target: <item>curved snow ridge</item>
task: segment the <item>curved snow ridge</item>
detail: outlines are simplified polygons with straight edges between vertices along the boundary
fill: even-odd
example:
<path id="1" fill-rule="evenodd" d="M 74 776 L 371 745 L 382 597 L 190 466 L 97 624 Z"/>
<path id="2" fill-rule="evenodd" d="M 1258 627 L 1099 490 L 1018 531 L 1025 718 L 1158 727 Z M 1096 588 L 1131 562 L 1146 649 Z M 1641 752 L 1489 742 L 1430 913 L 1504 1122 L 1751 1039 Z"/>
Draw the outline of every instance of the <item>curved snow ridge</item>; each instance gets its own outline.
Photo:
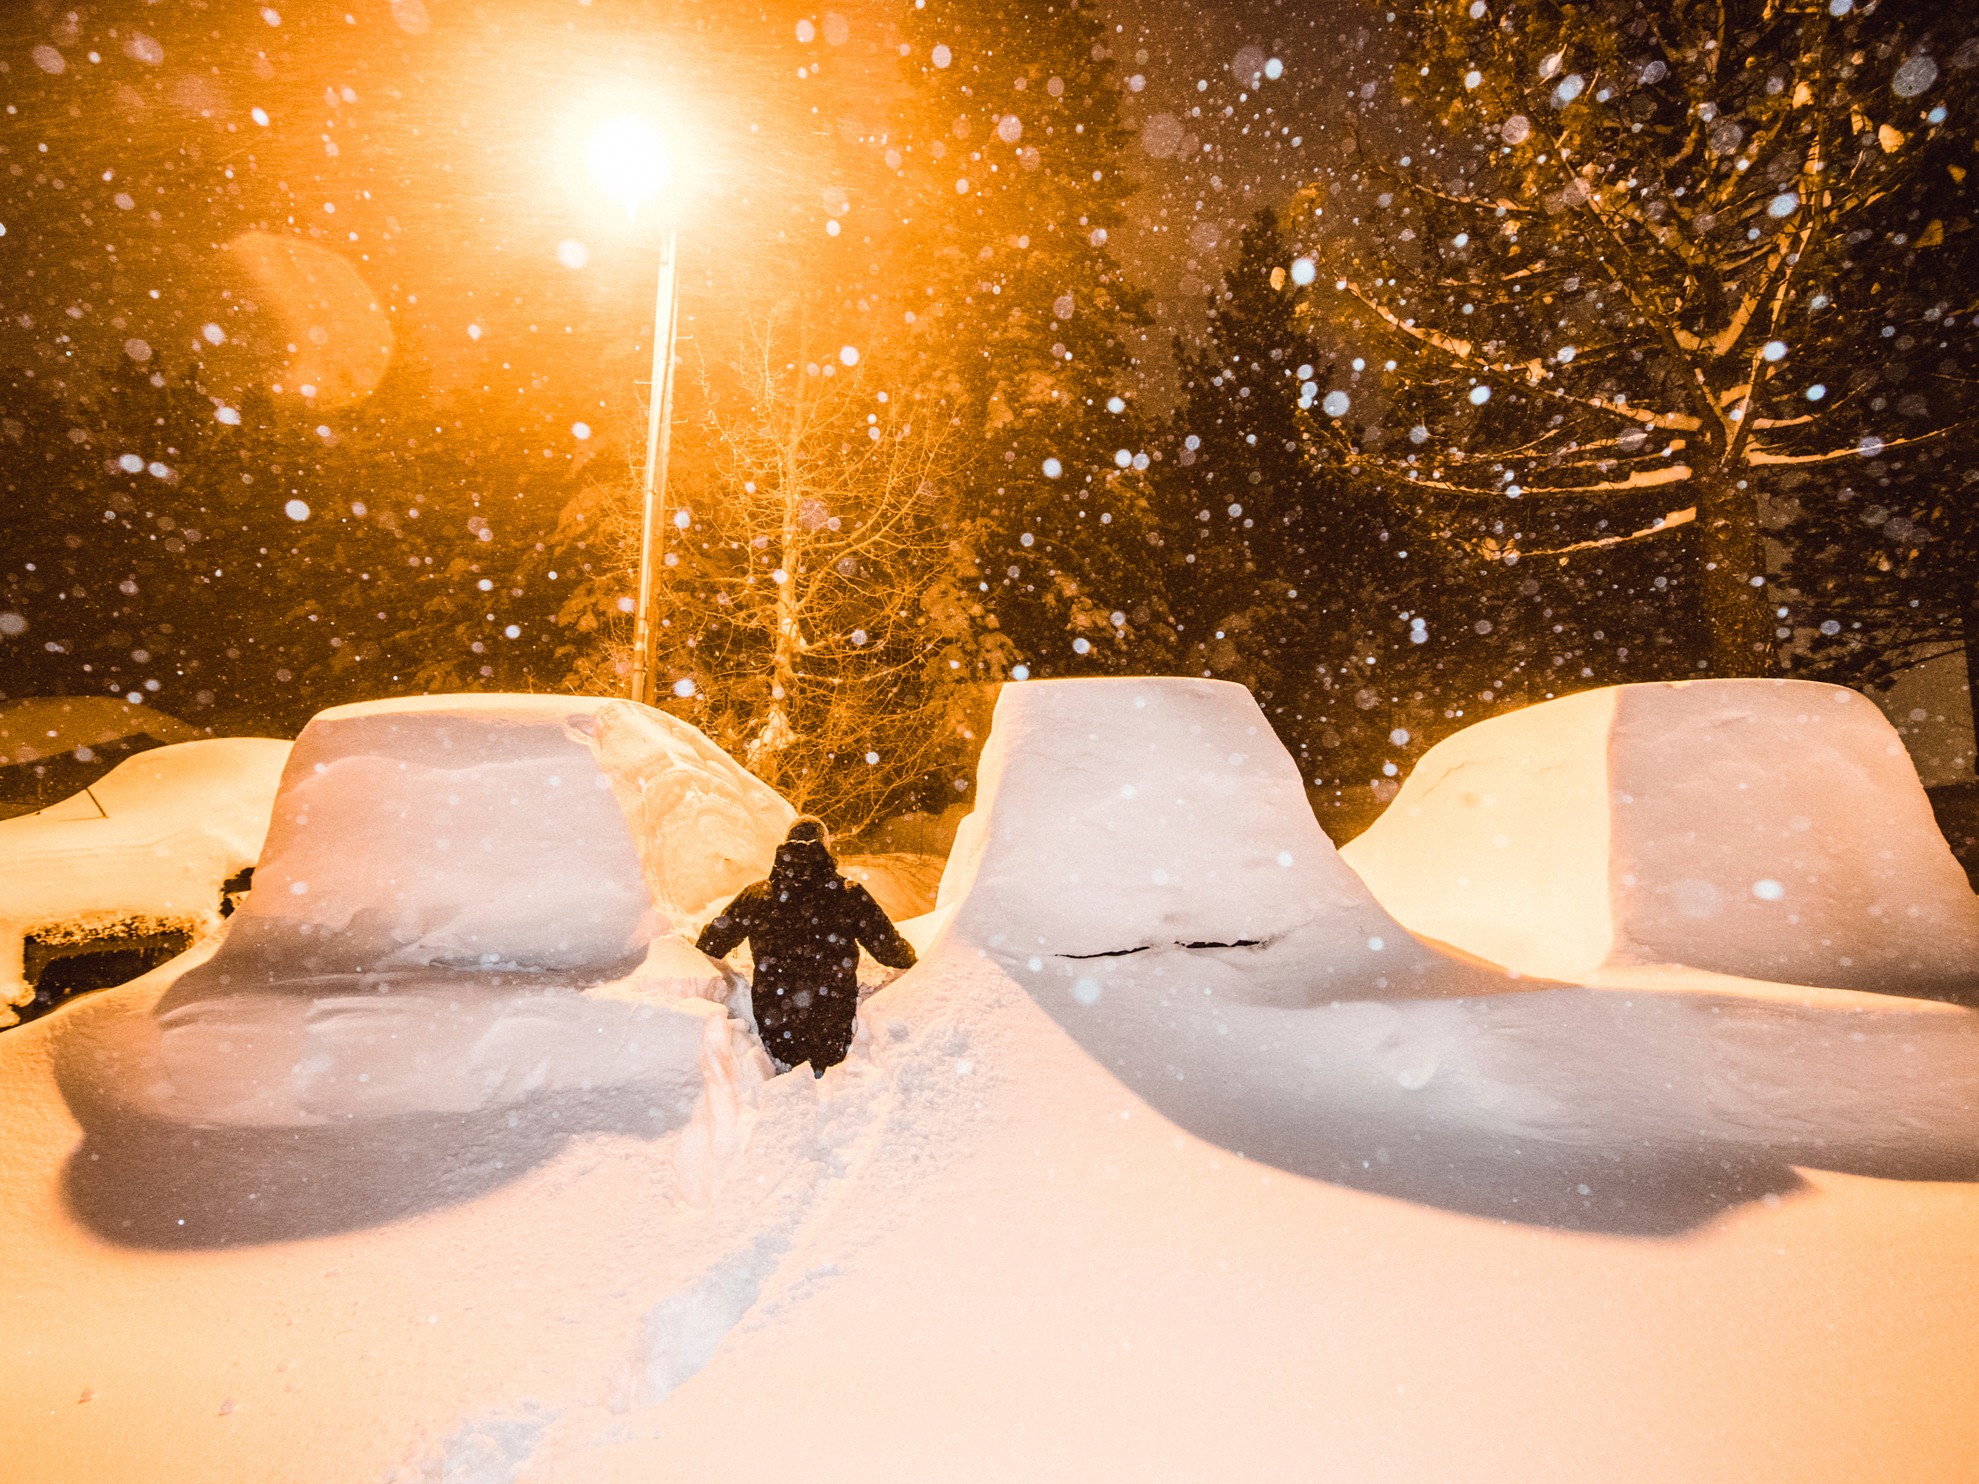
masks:
<path id="1" fill-rule="evenodd" d="M 156 1112 L 179 1123 L 268 1128 L 434 1112 L 477 1112 L 552 1092 L 588 1092 L 636 1083 L 648 1086 L 658 1104 L 678 1109 L 681 1119 L 702 1087 L 701 1054 L 705 1020 L 726 1021 L 722 1007 L 701 999 L 652 1004 L 567 989 L 513 986 L 494 974 L 482 982 L 404 985 L 368 994 L 260 995 L 186 1004 L 158 1018 Z"/>
<path id="2" fill-rule="evenodd" d="M 325 976 L 288 982 L 277 992 L 240 992 L 173 1003 L 173 990 L 223 960 L 217 939 L 112 994 L 115 1007 L 75 1019 L 64 1064 L 94 1100 L 113 1100 L 133 1116 L 189 1127 L 302 1128 L 413 1115 L 478 1113 L 550 1094 L 646 1087 L 671 1127 L 686 1122 L 696 1099 L 746 1080 L 735 1067 L 731 1021 L 718 995 L 732 988 L 729 978 L 678 973 L 676 941 L 662 938 L 631 975 L 589 987 L 545 974 L 439 970 Z"/>
<path id="3" fill-rule="evenodd" d="M 251 994 L 202 1001 L 157 1013 L 182 960 L 129 985 L 90 996 L 49 1016 L 55 1079 L 85 1138 L 68 1167 L 68 1200 L 78 1219 L 106 1239 L 128 1245 L 197 1248 L 279 1241 L 371 1226 L 471 1200 L 520 1177 L 579 1138 L 603 1133 L 669 1141 L 678 1197 L 688 1207 L 710 1201 L 747 1139 L 747 1106 L 770 1067 L 753 1035 L 716 1000 L 666 993 L 667 982 L 632 979 L 586 989 L 494 974 L 423 974 L 339 992 Z M 209 958 L 211 943 L 186 957 Z"/>
<path id="4" fill-rule="evenodd" d="M 1090 964 L 1004 962 L 1008 973 L 1101 1062 L 1165 1115 L 1207 1140 L 1300 1173 L 1337 1179 L 1370 1150 L 1480 1141 L 1604 1152 L 1623 1165 L 1694 1164 L 1701 1175 L 1719 1158 L 1768 1161 L 1907 1178 L 1979 1178 L 1979 1013 L 1935 1002 L 1830 990 L 1802 998 L 1701 989 L 1541 987 L 1524 994 L 1426 1001 L 1346 999 L 1311 1007 L 1259 1004 L 1238 969 L 1197 956 L 1151 954 Z"/>

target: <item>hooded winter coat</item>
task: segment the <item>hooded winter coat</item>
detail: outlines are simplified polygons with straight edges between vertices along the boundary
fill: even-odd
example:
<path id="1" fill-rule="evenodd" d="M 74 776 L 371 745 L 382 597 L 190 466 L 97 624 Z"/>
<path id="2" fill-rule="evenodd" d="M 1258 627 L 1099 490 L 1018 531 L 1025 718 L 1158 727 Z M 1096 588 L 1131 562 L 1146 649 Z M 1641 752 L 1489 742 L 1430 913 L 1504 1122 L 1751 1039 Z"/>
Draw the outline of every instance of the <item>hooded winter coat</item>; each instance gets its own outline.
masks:
<path id="1" fill-rule="evenodd" d="M 754 963 L 752 1004 L 764 1045 L 786 1067 L 809 1061 L 816 1074 L 843 1060 L 852 1037 L 858 997 L 856 970 L 861 944 L 883 965 L 901 970 L 915 964 L 916 955 L 865 887 L 840 876 L 828 847 L 818 838 L 792 838 L 779 847 L 770 877 L 744 889 L 703 929 L 696 947 L 720 958 L 748 939 Z"/>

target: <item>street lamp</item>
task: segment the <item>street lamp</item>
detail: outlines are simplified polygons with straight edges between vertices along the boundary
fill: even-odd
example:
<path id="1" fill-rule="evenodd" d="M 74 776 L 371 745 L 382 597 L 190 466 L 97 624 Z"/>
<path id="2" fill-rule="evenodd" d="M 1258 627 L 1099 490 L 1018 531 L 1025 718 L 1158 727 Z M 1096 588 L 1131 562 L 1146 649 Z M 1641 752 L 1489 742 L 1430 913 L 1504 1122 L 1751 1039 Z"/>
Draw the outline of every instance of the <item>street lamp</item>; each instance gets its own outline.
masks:
<path id="1" fill-rule="evenodd" d="M 656 299 L 652 374 L 644 474 L 637 601 L 629 695 L 636 702 L 650 702 L 652 658 L 651 616 L 655 568 L 663 558 L 665 487 L 672 418 L 673 366 L 677 322 L 676 233 L 670 224 L 663 233 Z M 641 205 L 663 193 L 672 170 L 665 138 L 648 121 L 632 114 L 606 119 L 593 130 L 586 148 L 586 165 L 594 182 L 623 203 L 631 220 Z"/>

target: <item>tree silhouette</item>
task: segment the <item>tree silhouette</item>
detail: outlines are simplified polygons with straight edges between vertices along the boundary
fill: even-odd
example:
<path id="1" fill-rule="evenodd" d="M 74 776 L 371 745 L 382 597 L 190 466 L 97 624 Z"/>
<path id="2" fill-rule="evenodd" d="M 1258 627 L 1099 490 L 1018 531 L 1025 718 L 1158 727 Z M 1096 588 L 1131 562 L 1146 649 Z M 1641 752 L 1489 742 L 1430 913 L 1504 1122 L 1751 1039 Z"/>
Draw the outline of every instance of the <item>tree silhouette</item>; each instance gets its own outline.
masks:
<path id="1" fill-rule="evenodd" d="M 1403 110 L 1385 145 L 1365 130 L 1352 166 L 1308 187 L 1294 209 L 1312 249 L 1312 312 L 1345 315 L 1400 365 L 1389 424 L 1375 435 L 1343 418 L 1325 431 L 1424 505 L 1513 524 L 1475 541 L 1480 555 L 1659 539 L 1690 526 L 1712 671 L 1741 675 L 1773 669 L 1780 629 L 1764 503 L 1783 473 L 1852 467 L 1938 436 L 1954 419 L 1952 377 L 1912 367 L 1941 390 L 1926 415 L 1902 425 L 1874 388 L 1909 358 L 1894 339 L 1950 299 L 1942 252 L 1947 226 L 1923 222 L 1918 207 L 1945 132 L 1946 102 L 1969 94 L 1969 73 L 1950 66 L 1949 20 L 1923 5 L 1866 11 L 1773 0 L 1684 3 L 1658 13 L 1618 0 L 1579 6 L 1432 0 L 1409 10 L 1414 44 L 1396 77 Z M 1585 526 L 1578 540 L 1527 539 L 1549 519 L 1534 507 Z"/>

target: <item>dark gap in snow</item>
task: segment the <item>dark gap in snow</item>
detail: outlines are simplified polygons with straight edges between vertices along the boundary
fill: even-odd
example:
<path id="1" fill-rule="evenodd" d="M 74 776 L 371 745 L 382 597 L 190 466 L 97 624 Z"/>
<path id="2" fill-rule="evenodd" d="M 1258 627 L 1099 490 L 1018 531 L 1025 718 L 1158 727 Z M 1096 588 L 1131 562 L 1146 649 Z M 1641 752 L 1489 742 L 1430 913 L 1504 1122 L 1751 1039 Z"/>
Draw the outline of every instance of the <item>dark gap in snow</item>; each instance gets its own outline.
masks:
<path id="1" fill-rule="evenodd" d="M 1269 940 L 1245 939 L 1217 941 L 1212 940 L 1177 942 L 1173 945 L 1191 950 L 1265 946 Z M 1142 944 L 1131 947 L 1080 954 L 1061 954 L 1056 956 L 1066 959 L 1082 960 L 1106 957 L 1126 956 L 1148 951 L 1158 945 Z"/>

